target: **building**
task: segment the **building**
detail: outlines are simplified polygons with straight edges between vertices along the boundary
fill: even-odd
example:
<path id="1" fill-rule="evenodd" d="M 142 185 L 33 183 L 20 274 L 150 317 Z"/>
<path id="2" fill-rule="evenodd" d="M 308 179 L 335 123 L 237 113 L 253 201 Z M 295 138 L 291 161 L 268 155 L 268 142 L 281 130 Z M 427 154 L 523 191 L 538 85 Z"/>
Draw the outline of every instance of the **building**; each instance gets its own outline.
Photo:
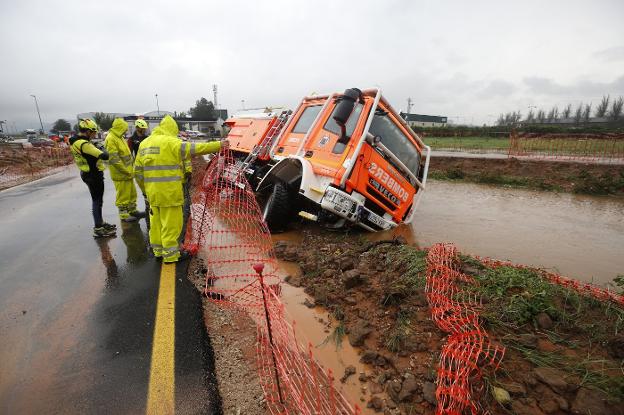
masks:
<path id="1" fill-rule="evenodd" d="M 411 127 L 443 127 L 447 125 L 447 117 L 441 116 L 436 116 L 416 114 L 407 113 L 401 112 L 400 115 L 407 123 Z"/>

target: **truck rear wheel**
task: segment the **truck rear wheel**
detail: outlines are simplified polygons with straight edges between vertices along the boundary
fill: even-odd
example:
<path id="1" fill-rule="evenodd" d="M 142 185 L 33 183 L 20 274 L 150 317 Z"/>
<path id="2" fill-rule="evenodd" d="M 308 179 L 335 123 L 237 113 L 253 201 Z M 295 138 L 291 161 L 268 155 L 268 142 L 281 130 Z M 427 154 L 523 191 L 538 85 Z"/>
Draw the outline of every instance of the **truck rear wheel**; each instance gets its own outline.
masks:
<path id="1" fill-rule="evenodd" d="M 290 216 L 290 197 L 286 183 L 279 181 L 277 181 L 270 191 L 270 192 L 261 207 L 263 219 L 267 224 L 270 231 L 275 232 L 284 231 L 288 223 Z"/>

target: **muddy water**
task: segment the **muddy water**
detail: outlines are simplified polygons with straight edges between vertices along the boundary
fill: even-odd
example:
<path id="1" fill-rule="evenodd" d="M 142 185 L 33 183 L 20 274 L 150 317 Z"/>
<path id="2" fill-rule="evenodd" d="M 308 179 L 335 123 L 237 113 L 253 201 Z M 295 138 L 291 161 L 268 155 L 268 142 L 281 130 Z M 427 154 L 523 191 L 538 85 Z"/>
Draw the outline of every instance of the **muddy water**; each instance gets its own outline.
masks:
<path id="1" fill-rule="evenodd" d="M 403 235 L 410 242 L 424 248 L 436 242 L 454 242 L 462 252 L 512 261 L 518 263 L 548 268 L 578 279 L 603 285 L 608 283 L 619 274 L 624 274 L 624 199 L 620 198 L 591 196 L 501 188 L 482 185 L 430 181 L 412 226 L 403 226 L 389 232 L 370 235 L 371 239 L 382 239 L 394 234 Z"/>
<path id="2" fill-rule="evenodd" d="M 282 287 L 282 300 L 288 313 L 296 323 L 296 330 L 314 345 L 313 353 L 318 362 L 326 369 L 331 369 L 336 379 L 335 385 L 351 404 L 358 404 L 363 414 L 372 414 L 376 412 L 366 408 L 366 403 L 361 401 L 358 397 L 363 396 L 368 399 L 369 395 L 367 390 L 361 390 L 367 385 L 358 380 L 359 374 L 363 372 L 370 374 L 372 368 L 359 362 L 358 350 L 352 347 L 345 336 L 339 347 L 328 338 L 337 324 L 323 307 L 316 307 L 311 309 L 304 305 L 306 299 L 313 301 L 302 289 L 284 283 Z M 301 272 L 297 264 L 282 261 L 278 261 L 279 267 L 279 275 L 283 277 L 287 275 L 300 275 Z M 350 365 L 356 367 L 356 373 L 348 378 L 344 384 L 339 381 L 344 373 L 345 368 Z"/>

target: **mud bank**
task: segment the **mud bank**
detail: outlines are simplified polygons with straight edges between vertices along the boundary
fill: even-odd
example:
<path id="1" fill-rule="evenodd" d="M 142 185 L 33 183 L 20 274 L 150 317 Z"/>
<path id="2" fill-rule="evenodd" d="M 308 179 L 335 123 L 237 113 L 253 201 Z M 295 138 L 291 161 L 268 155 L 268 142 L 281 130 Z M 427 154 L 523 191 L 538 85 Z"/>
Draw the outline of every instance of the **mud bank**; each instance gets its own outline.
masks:
<path id="1" fill-rule="evenodd" d="M 462 257 L 461 270 L 474 277 L 478 284 L 468 288 L 483 299 L 483 325 L 493 339 L 508 348 L 501 366 L 496 372 L 485 370 L 483 379 L 474 379 L 474 395 L 480 406 L 494 414 L 597 414 L 624 414 L 624 336 L 624 310 L 613 305 L 600 303 L 558 286 L 547 283 L 535 272 L 506 267 L 491 269 L 468 257 Z M 277 241 L 275 251 L 280 259 L 299 263 L 303 275 L 289 278 L 289 284 L 303 287 L 315 300 L 315 304 L 330 310 L 335 320 L 330 338 L 348 341 L 360 351 L 360 361 L 372 366 L 373 370 L 357 380 L 372 393 L 367 397 L 367 405 L 378 412 L 389 414 L 434 414 L 436 405 L 435 384 L 439 354 L 446 335 L 433 323 L 424 290 L 426 263 L 426 252 L 406 245 L 401 240 L 372 242 L 338 235 L 314 235 L 305 231 L 302 242 Z M 508 398 L 496 400 L 492 391 L 502 389 Z"/>
<path id="2" fill-rule="evenodd" d="M 431 160 L 429 177 L 435 179 L 461 181 L 554 191 L 561 191 L 588 194 L 599 194 L 624 196 L 624 165 L 604 165 L 584 163 L 518 160 L 514 158 L 505 159 L 440 157 L 435 157 Z"/>

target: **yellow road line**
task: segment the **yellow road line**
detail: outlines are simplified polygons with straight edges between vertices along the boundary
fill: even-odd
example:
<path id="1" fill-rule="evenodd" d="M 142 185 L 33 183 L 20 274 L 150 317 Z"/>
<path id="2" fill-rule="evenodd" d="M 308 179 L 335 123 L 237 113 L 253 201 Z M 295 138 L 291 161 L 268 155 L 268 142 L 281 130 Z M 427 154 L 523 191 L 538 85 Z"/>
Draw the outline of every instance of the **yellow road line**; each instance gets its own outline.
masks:
<path id="1" fill-rule="evenodd" d="M 146 414 L 150 415 L 165 414 L 173 414 L 175 410 L 175 399 L 174 395 L 175 385 L 174 363 L 175 331 L 175 264 L 162 264 L 154 332 L 148 395 Z"/>

